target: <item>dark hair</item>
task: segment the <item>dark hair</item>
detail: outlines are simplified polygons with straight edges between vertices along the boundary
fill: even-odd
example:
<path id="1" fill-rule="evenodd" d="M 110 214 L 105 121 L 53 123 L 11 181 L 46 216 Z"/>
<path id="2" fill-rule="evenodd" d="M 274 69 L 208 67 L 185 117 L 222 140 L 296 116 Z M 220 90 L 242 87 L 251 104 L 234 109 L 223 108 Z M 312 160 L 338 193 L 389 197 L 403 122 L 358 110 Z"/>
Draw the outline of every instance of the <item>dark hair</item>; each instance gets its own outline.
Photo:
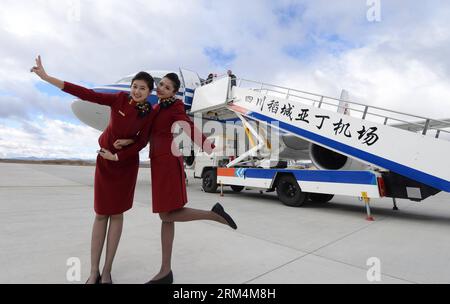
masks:
<path id="1" fill-rule="evenodd" d="M 144 80 L 149 88 L 150 92 L 153 90 L 154 86 L 154 80 L 152 76 L 149 73 L 141 71 L 142 72 L 137 73 L 132 80 L 131 84 L 133 84 L 135 80 Z"/>
<path id="2" fill-rule="evenodd" d="M 163 77 L 167 78 L 172 81 L 174 88 L 175 93 L 178 92 L 179 89 L 181 85 L 181 83 L 177 74 L 173 73 L 170 73 L 166 75 Z"/>

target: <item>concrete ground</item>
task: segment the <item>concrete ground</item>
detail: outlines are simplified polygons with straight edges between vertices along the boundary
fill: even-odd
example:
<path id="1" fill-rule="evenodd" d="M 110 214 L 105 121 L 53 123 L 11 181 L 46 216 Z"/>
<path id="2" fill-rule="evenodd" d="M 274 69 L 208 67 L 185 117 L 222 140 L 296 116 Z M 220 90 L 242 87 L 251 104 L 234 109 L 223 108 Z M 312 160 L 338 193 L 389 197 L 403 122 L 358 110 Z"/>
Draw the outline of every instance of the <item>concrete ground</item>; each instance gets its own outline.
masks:
<path id="1" fill-rule="evenodd" d="M 175 283 L 373 283 L 367 278 L 377 278 L 373 271 L 379 266 L 381 283 L 450 283 L 450 193 L 441 193 L 420 203 L 398 200 L 399 211 L 393 211 L 390 199 L 372 200 L 373 222 L 366 221 L 364 205 L 355 198 L 338 197 L 326 204 L 310 203 L 301 208 L 286 207 L 279 202 L 274 193 L 261 194 L 257 191 L 247 191 L 237 194 L 226 188 L 225 197 L 201 192 L 200 181 L 191 179 L 188 188 L 189 207 L 208 209 L 219 200 L 239 225 L 238 231 L 214 222 L 202 221 L 176 224 L 173 264 Z M 93 217 L 93 181 L 94 167 L 85 167 L 52 165 L 0 164 L 0 273 L 0 283 L 84 283 L 89 274 L 90 238 Z M 151 212 L 151 200 L 149 168 L 141 168 L 133 209 L 126 213 L 122 238 L 114 265 L 112 276 L 115 283 L 144 283 L 160 269 L 160 218 Z M 80 263 L 81 278 L 76 282 L 77 263 L 73 264 L 72 256 Z M 371 257 L 377 258 L 375 265 Z"/>

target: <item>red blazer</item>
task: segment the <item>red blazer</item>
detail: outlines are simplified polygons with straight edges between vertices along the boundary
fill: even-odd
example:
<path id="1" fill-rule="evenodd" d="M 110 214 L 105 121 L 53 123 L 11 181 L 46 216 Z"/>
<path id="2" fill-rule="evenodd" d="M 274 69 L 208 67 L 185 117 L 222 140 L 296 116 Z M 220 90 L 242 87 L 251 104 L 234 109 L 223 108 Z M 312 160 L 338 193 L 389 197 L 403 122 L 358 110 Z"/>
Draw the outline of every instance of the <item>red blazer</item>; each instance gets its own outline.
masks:
<path id="1" fill-rule="evenodd" d="M 172 151 L 172 146 L 174 141 L 173 138 L 172 127 L 175 122 L 184 122 L 188 124 L 189 128 L 183 130 L 186 134 L 190 136 L 191 140 L 199 146 L 207 151 L 212 150 L 211 143 L 207 142 L 205 136 L 199 129 L 195 127 L 192 121 L 186 113 L 183 101 L 179 100 L 166 109 L 159 108 L 158 113 L 151 130 L 150 143 L 150 158 L 154 158 L 160 156 L 169 154 L 173 155 L 173 151 L 176 151 L 177 155 L 181 155 L 177 147 L 174 146 Z"/>
<path id="2" fill-rule="evenodd" d="M 129 146 L 117 151 L 112 144 L 118 139 L 132 138 L 144 131 L 150 129 L 155 113 L 152 111 L 144 117 L 139 117 L 138 112 L 135 107 L 135 102 L 129 99 L 129 94 L 122 92 L 115 94 L 106 94 L 100 93 L 66 82 L 65 81 L 63 90 L 84 100 L 108 106 L 111 108 L 110 120 L 108 125 L 101 135 L 98 140 L 100 147 L 110 150 L 113 154 L 117 152 L 119 158 L 119 162 L 106 160 L 97 155 L 94 186 L 94 208 L 97 214 L 108 215 L 119 214 L 124 212 L 132 207 L 136 182 L 139 166 L 139 151 Z"/>
<path id="3" fill-rule="evenodd" d="M 108 125 L 99 138 L 98 142 L 101 148 L 109 149 L 113 154 L 117 153 L 119 161 L 125 160 L 131 157 L 138 157 L 140 151 L 145 145 L 138 150 L 134 147 L 130 146 L 125 147 L 120 150 L 114 148 L 113 143 L 118 139 L 134 138 L 141 133 L 147 133 L 152 123 L 156 111 L 152 111 L 144 117 L 137 117 L 137 112 L 135 108 L 135 102 L 129 99 L 129 94 L 125 92 L 120 92 L 116 94 L 107 94 L 99 93 L 94 91 L 68 82 L 64 82 L 64 87 L 63 91 L 76 96 L 83 100 L 92 102 L 103 105 L 110 106 L 111 110 L 110 120 Z"/>
<path id="4" fill-rule="evenodd" d="M 159 104 L 155 108 L 155 116 L 151 128 L 140 134 L 135 144 L 133 145 L 135 150 L 140 150 L 150 139 L 150 144 L 152 199 L 153 213 L 168 212 L 182 208 L 187 202 L 187 196 L 183 164 L 183 158 L 176 147 L 174 149 L 177 155 L 172 154 L 172 145 L 173 141 L 172 126 L 178 121 L 186 122 L 190 126 L 190 130 L 184 129 L 185 132 L 190 135 L 191 139 L 198 145 L 210 153 L 214 147 L 199 130 L 193 131 L 195 128 L 193 123 L 185 112 L 184 104 L 179 100 L 167 108 L 161 108 Z M 194 134 L 201 134 L 201 136 L 194 136 Z"/>
<path id="5" fill-rule="evenodd" d="M 136 142 L 130 147 L 130 151 L 139 151 L 150 142 L 150 148 L 149 157 L 153 158 L 164 155 L 173 155 L 172 150 L 173 137 L 172 128 L 173 124 L 179 121 L 185 122 L 190 126 L 189 130 L 183 129 L 190 136 L 192 141 L 209 153 L 213 150 L 215 146 L 207 140 L 203 133 L 196 127 L 185 111 L 183 101 L 179 100 L 166 109 L 162 109 L 159 104 L 154 107 L 155 116 L 149 128 L 144 130 L 135 138 Z M 179 156 L 182 153 L 178 153 Z"/>

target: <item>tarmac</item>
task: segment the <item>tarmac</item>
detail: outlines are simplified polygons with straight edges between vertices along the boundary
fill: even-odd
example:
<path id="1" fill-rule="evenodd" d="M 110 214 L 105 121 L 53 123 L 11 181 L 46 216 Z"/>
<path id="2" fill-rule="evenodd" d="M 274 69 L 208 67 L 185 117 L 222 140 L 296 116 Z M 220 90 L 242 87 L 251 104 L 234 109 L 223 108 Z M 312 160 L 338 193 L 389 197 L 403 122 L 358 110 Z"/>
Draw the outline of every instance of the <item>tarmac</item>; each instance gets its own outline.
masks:
<path id="1" fill-rule="evenodd" d="M 224 195 L 205 193 L 201 190 L 201 181 L 190 178 L 187 186 L 189 202 L 187 207 L 209 210 L 218 200 L 234 218 L 238 226 L 237 231 L 216 222 L 204 221 L 177 223 L 173 255 L 174 283 L 189 284 L 279 284 L 318 283 L 357 284 L 450 283 L 450 193 L 440 193 L 421 202 L 397 200 L 399 211 L 392 210 L 392 199 L 375 199 L 371 201 L 371 211 L 376 221 L 367 221 L 364 205 L 357 198 L 338 196 L 328 203 L 309 203 L 300 208 L 288 207 L 279 202 L 275 193 L 263 193 L 253 190 L 245 190 L 241 193 L 234 193 L 229 187 L 225 187 Z M 4 284 L 27 283 L 60 284 L 84 284 L 90 272 L 90 242 L 93 219 L 93 185 L 94 167 L 84 166 L 44 165 L 0 163 L 0 282 Z M 133 208 L 125 214 L 123 234 L 113 267 L 112 277 L 115 284 L 140 284 L 150 280 L 160 267 L 160 218 L 151 212 L 150 168 L 140 168 Z"/>

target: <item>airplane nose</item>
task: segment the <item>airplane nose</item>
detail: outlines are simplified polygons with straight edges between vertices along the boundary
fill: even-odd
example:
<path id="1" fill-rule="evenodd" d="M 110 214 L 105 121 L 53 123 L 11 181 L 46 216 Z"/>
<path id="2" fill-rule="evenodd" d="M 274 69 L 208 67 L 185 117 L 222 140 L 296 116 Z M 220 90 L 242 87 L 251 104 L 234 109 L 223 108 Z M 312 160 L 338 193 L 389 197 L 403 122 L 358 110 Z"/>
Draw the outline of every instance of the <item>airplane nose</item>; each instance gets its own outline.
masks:
<path id="1" fill-rule="evenodd" d="M 87 125 L 96 129 L 102 131 L 106 128 L 109 122 L 110 111 L 109 107 L 93 103 L 86 102 L 78 99 L 71 104 L 72 111 L 79 120 Z"/>

